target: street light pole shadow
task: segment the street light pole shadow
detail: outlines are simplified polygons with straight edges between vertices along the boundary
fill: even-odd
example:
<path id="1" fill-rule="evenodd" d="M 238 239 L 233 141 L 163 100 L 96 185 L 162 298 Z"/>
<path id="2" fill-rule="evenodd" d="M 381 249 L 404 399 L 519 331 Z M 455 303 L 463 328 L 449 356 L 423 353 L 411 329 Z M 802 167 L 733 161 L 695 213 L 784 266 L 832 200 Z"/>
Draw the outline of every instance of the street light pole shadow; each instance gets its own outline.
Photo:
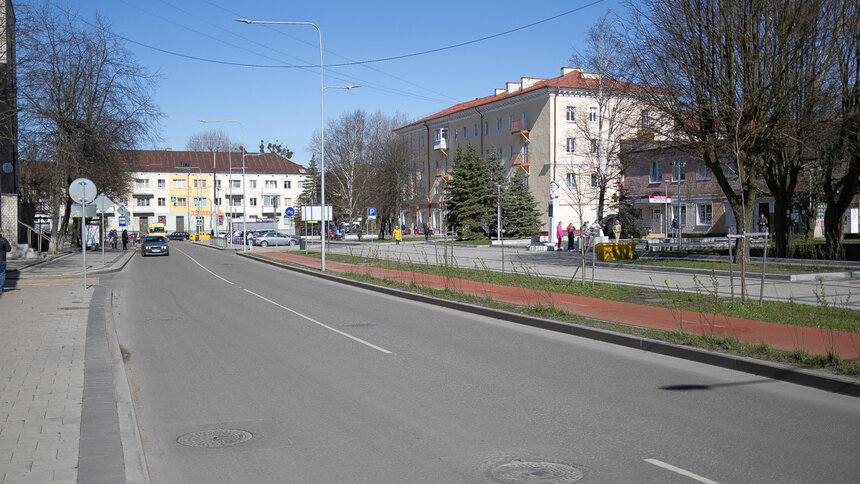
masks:
<path id="1" fill-rule="evenodd" d="M 754 380 L 707 385 L 697 384 L 687 384 L 671 385 L 659 387 L 660 390 L 673 391 L 683 391 L 706 390 L 711 390 L 726 387 L 756 384 L 769 383 L 773 380 L 763 379 L 757 379 L 759 380 Z"/>

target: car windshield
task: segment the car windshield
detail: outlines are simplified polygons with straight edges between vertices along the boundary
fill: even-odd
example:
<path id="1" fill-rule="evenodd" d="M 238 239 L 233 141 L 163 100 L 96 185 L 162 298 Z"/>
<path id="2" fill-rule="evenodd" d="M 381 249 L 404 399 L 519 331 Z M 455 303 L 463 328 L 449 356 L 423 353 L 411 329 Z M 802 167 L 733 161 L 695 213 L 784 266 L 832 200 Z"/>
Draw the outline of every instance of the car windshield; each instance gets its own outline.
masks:
<path id="1" fill-rule="evenodd" d="M 145 242 L 165 242 L 165 238 L 161 236 L 148 236 L 145 238 Z"/>

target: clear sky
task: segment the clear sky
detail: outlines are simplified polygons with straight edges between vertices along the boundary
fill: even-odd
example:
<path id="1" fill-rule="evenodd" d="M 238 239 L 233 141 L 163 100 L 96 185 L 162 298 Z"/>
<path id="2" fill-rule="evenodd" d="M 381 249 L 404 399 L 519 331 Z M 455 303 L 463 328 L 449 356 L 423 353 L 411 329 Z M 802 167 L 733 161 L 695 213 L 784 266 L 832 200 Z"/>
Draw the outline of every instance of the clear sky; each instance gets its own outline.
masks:
<path id="1" fill-rule="evenodd" d="M 609 9 L 621 9 L 619 0 L 524 1 L 516 0 L 434 2 L 384 1 L 348 2 L 344 1 L 224 0 L 153 0 L 146 2 L 127 0 L 53 0 L 55 5 L 77 12 L 80 17 L 91 21 L 97 13 L 113 27 L 114 32 L 129 40 L 127 46 L 140 64 L 161 75 L 155 100 L 165 115 L 161 122 L 160 142 L 138 148 L 183 150 L 190 136 L 218 126 L 234 141 L 243 142 L 239 124 L 205 125 L 199 119 L 234 119 L 242 122 L 248 150 L 256 151 L 261 139 L 282 143 L 294 151 L 293 161 L 306 165 L 311 155 L 306 149 L 320 124 L 318 32 L 311 26 L 285 25 L 251 25 L 235 22 L 236 18 L 278 21 L 303 21 L 316 23 L 322 31 L 325 86 L 362 85 L 353 90 L 325 89 L 325 120 L 356 110 L 392 115 L 400 112 L 413 121 L 457 103 L 492 94 L 494 89 L 524 77 L 556 78 L 576 48 L 581 48 L 587 29 Z M 393 57 L 401 58 L 377 62 L 334 66 Z"/>

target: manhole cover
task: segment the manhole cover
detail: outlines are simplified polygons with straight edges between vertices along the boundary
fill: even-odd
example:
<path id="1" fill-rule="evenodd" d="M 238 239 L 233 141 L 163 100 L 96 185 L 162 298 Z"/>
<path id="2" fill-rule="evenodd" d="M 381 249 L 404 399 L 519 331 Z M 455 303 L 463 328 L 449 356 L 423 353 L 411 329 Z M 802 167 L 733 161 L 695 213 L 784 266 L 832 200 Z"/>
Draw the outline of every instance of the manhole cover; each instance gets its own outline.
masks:
<path id="1" fill-rule="evenodd" d="M 568 465 L 546 462 L 537 462 L 515 461 L 497 467 L 491 471 L 492 477 L 500 482 L 510 484 L 542 483 L 563 484 L 573 483 L 582 479 L 584 475 L 580 470 Z"/>
<path id="2" fill-rule="evenodd" d="M 193 432 L 180 436 L 177 440 L 178 443 L 186 446 L 206 448 L 216 448 L 229 446 L 239 444 L 247 441 L 251 439 L 253 435 L 249 432 L 243 430 L 231 429 L 213 429 Z"/>

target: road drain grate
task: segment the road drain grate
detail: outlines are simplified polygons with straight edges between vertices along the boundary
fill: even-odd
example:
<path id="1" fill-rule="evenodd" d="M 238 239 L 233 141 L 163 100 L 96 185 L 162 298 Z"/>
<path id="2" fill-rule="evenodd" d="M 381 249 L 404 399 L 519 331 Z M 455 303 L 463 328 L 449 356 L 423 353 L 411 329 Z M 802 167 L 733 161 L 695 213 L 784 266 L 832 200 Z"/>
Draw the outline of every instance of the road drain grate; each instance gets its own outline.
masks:
<path id="1" fill-rule="evenodd" d="M 546 462 L 515 461 L 495 467 L 491 472 L 493 478 L 503 483 L 510 484 L 542 483 L 549 484 L 567 484 L 576 482 L 582 479 L 584 475 L 579 469 L 568 465 Z"/>
<path id="2" fill-rule="evenodd" d="M 181 436 L 176 440 L 179 444 L 192 447 L 209 448 L 216 448 L 236 445 L 250 440 L 253 436 L 250 432 L 236 429 L 212 429 L 193 432 Z"/>

